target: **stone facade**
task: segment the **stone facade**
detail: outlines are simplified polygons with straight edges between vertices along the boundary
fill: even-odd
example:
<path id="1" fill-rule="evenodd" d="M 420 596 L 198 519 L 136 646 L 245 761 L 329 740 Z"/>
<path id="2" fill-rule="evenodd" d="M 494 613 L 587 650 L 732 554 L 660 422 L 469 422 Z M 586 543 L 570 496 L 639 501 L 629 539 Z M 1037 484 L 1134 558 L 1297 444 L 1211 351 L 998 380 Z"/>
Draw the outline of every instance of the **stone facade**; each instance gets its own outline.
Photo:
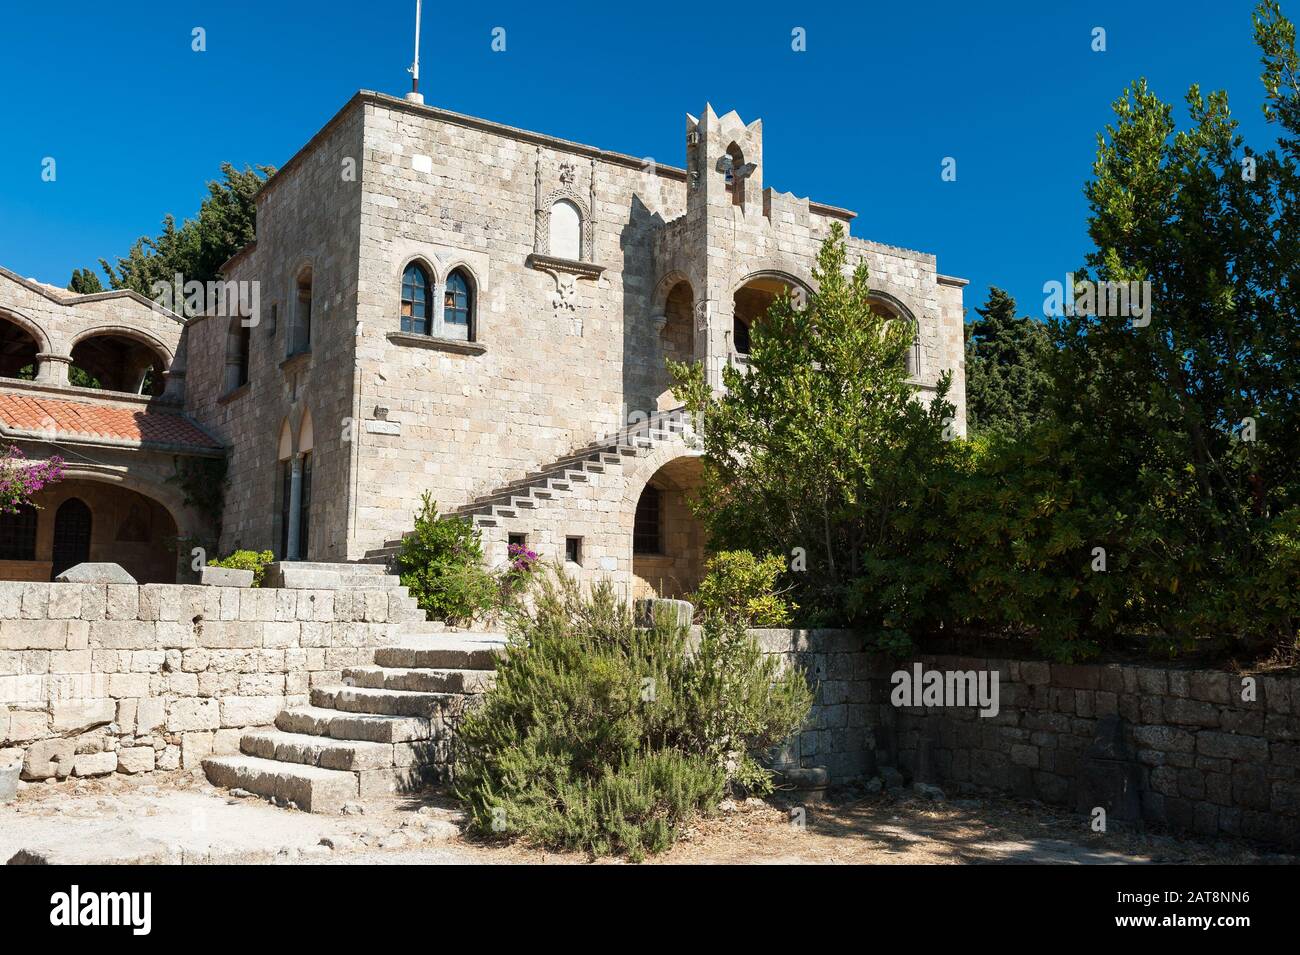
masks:
<path id="1" fill-rule="evenodd" d="M 197 319 L 188 330 L 187 408 L 229 446 L 232 493 L 225 514 L 221 547 L 283 548 L 295 511 L 286 505 L 295 461 L 310 462 L 310 533 L 301 557 L 322 560 L 381 559 L 410 524 L 426 490 L 448 511 L 461 510 L 479 522 L 493 563 L 501 561 L 512 534 L 552 558 L 564 555 L 567 538 L 581 538 L 581 575 L 611 577 L 631 592 L 652 589 L 651 580 L 692 580 L 699 560 L 687 552 L 652 555 L 637 575 L 632 552 L 632 513 L 648 482 L 672 494 L 682 489 L 641 464 L 533 499 L 509 513 L 480 513 L 474 506 L 488 499 L 509 504 L 514 485 L 624 431 L 629 423 L 674 407 L 664 358 L 703 360 L 716 380 L 724 363 L 741 361 L 734 310 L 783 287 L 808 289 L 814 255 L 833 222 L 849 223 L 854 213 L 763 188 L 761 123 L 743 124 L 735 114 L 688 117 L 686 169 L 663 165 L 382 95 L 362 91 L 280 170 L 258 198 L 258 241 L 227 264 L 227 279 L 261 283 L 261 309 L 251 336 L 248 384 L 234 388 L 226 371 L 234 330 L 229 318 Z M 954 373 L 956 404 L 963 406 L 961 281 L 938 275 L 934 257 L 854 239 L 849 257 L 870 264 L 884 306 L 917 327 L 916 381 L 928 389 L 945 369 Z M 428 277 L 433 303 L 428 329 L 403 329 L 403 277 L 414 264 Z M 455 275 L 469 287 L 469 329 L 449 324 L 444 302 Z M 309 274 L 310 347 L 294 336 L 304 276 Z M 656 444 L 658 468 L 692 453 L 680 439 Z M 690 530 L 665 525 L 662 540 L 695 549 Z"/>
<path id="2" fill-rule="evenodd" d="M 658 419 L 677 408 L 665 360 L 697 360 L 719 387 L 724 365 L 745 366 L 749 324 L 776 294 L 809 292 L 815 255 L 834 224 L 848 225 L 855 213 L 764 186 L 763 125 L 706 109 L 685 119 L 685 167 L 665 165 L 382 95 L 360 91 L 270 180 L 257 197 L 257 239 L 223 267 L 228 298 L 188 321 L 129 292 L 75 295 L 0 271 L 0 391 L 27 392 L 151 415 L 184 413 L 226 456 L 228 481 L 217 547 L 271 550 L 281 558 L 326 561 L 387 560 L 426 494 L 479 525 L 491 564 L 504 562 L 511 541 L 568 563 L 583 580 L 610 579 L 627 596 L 688 593 L 702 573 L 703 540 L 685 504 L 700 474 L 687 433 Z M 916 329 L 909 369 L 923 394 L 951 371 L 959 429 L 964 422 L 962 280 L 939 275 L 933 256 L 849 238 L 849 262 L 869 265 L 879 307 Z M 75 464 L 76 479 L 120 484 L 162 506 L 169 521 L 156 521 L 185 580 L 190 539 L 210 543 L 213 515 L 195 513 L 193 488 L 177 482 L 175 454 L 212 455 L 199 439 L 177 450 L 146 439 L 73 435 L 60 427 L 49 440 L 24 433 L 33 457 L 99 442 L 95 461 Z M 49 578 L 42 544 L 24 567 L 0 566 L 11 577 Z M 70 365 L 99 379 L 100 391 L 69 386 Z M 177 574 L 149 568 L 150 579 L 174 580 Z M 116 559 L 110 546 L 94 548 L 97 559 Z"/>

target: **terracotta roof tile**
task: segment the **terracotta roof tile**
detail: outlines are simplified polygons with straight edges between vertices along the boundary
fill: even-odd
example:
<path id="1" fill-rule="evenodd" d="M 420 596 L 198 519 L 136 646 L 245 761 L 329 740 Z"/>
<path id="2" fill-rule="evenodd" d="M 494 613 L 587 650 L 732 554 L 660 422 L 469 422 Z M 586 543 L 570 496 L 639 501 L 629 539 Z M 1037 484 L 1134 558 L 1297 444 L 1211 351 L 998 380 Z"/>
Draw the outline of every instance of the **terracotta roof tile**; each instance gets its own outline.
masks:
<path id="1" fill-rule="evenodd" d="M 95 437 L 121 441 L 188 447 L 204 450 L 214 450 L 222 447 L 181 413 L 116 407 L 24 394 L 0 393 L 0 426 L 6 430 L 41 431 L 53 429 L 55 438 Z"/>

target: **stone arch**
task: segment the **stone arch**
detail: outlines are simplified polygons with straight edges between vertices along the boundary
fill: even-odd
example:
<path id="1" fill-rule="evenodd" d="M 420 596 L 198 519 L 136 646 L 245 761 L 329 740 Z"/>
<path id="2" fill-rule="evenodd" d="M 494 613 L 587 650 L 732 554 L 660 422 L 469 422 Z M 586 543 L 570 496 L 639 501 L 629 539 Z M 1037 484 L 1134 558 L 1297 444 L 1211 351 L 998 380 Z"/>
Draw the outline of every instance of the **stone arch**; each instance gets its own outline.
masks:
<path id="1" fill-rule="evenodd" d="M 630 572 L 633 598 L 648 595 L 680 597 L 694 591 L 702 577 L 705 557 L 705 535 L 689 506 L 689 498 L 699 486 L 702 477 L 703 459 L 699 453 L 688 448 L 679 437 L 659 443 L 652 453 L 640 459 L 634 473 L 628 475 L 619 509 L 620 547 Z M 638 552 L 638 520 L 648 518 L 644 504 L 652 492 L 655 500 L 654 518 L 658 523 L 656 533 L 659 544 L 657 552 Z"/>
<path id="2" fill-rule="evenodd" d="M 175 356 L 173 350 L 160 339 L 149 332 L 129 325 L 115 324 L 105 324 L 82 330 L 69 342 L 69 352 L 87 339 L 104 336 L 116 336 L 131 339 L 155 351 L 166 368 L 170 368 Z"/>
<path id="3" fill-rule="evenodd" d="M 789 289 L 793 293 L 797 290 L 805 294 L 811 291 L 811 287 L 801 279 L 787 271 L 767 268 L 751 272 L 733 286 L 730 302 L 732 311 L 731 328 L 727 330 L 728 352 L 741 356 L 748 355 L 750 348 L 750 332 L 753 321 L 765 312 L 783 289 Z"/>
<path id="4" fill-rule="evenodd" d="M 33 380 L 40 378 L 42 360 L 48 348 L 42 345 L 43 329 L 16 313 L 0 308 L 0 376 Z M 31 370 L 29 374 L 24 373 L 29 366 Z"/>
<path id="5" fill-rule="evenodd" d="M 12 307 L 4 306 L 0 308 L 0 319 L 7 321 L 23 330 L 34 339 L 39 353 L 47 353 L 51 351 L 50 339 L 43 326 L 38 322 Z"/>
<path id="6" fill-rule="evenodd" d="M 890 319 L 903 322 L 912 328 L 913 340 L 906 359 L 907 372 L 910 377 L 917 378 L 922 374 L 920 324 L 911 308 L 900 298 L 888 292 L 872 289 L 868 298 L 869 302 L 879 310 L 885 312 Z"/>
<path id="7" fill-rule="evenodd" d="M 165 387 L 165 376 L 172 364 L 174 357 L 172 350 L 152 334 L 127 325 L 102 325 L 80 331 L 69 346 L 70 371 L 77 369 L 88 377 L 79 383 L 104 390 L 133 394 L 161 395 Z"/>

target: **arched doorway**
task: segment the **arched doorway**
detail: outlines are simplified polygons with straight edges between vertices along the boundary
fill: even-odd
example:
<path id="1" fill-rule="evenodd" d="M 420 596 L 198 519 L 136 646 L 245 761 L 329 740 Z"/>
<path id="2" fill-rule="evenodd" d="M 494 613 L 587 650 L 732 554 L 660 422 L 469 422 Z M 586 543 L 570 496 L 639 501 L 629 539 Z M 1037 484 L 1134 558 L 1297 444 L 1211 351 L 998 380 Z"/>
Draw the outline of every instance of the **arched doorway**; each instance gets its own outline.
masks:
<path id="1" fill-rule="evenodd" d="M 51 577 L 55 577 L 69 568 L 89 560 L 92 525 L 91 509 L 79 498 L 73 497 L 64 501 L 56 511 L 53 535 L 52 566 Z"/>
<path id="2" fill-rule="evenodd" d="M 632 515 L 632 548 L 633 596 L 685 597 L 696 589 L 702 577 L 705 557 L 705 536 L 691 509 L 691 500 L 702 481 L 702 459 L 696 455 L 686 455 L 667 462 L 657 469 L 642 488 Z"/>

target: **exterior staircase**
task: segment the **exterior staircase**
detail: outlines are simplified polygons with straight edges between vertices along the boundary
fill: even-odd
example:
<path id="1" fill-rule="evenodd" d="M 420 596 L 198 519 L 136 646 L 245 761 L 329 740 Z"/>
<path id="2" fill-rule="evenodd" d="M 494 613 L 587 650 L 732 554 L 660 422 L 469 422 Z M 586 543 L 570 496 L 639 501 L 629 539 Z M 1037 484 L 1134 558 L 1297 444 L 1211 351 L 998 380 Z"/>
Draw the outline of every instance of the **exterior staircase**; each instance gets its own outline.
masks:
<path id="1" fill-rule="evenodd" d="M 276 716 L 274 728 L 245 731 L 240 740 L 240 755 L 210 757 L 202 762 L 208 780 L 216 786 L 242 789 L 309 812 L 337 812 L 358 799 L 413 790 L 446 774 L 451 758 L 451 732 L 463 711 L 495 681 L 495 663 L 506 642 L 502 634 L 449 631 L 440 623 L 427 621 L 394 577 L 377 564 L 318 564 L 295 562 L 268 567 L 266 581 L 269 586 L 321 589 L 384 588 L 411 602 L 394 642 L 374 649 L 373 664 L 344 669 L 339 685 L 310 687 L 308 705 L 288 706 Z"/>
<path id="2" fill-rule="evenodd" d="M 606 475 L 616 474 L 626 461 L 651 454 L 660 442 L 690 435 L 689 417 L 679 408 L 629 426 L 473 500 L 453 512 L 469 519 L 480 529 L 508 528 L 510 524 L 551 503 L 560 504 L 579 487 L 601 480 Z M 362 560 L 377 563 L 388 563 L 398 554 L 401 544 L 401 538 L 386 541 L 382 547 L 368 551 Z"/>

